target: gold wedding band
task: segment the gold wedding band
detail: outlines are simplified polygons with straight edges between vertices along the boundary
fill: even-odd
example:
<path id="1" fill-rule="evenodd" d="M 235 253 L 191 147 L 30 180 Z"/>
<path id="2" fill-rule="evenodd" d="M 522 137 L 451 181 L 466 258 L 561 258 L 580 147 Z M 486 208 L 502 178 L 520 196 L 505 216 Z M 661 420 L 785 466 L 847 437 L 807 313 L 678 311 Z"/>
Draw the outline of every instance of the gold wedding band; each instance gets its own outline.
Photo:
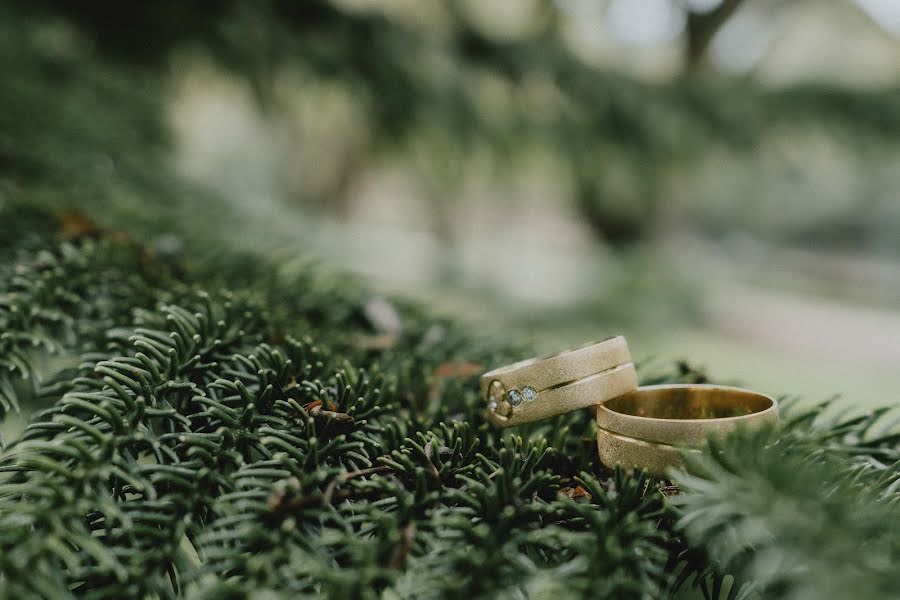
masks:
<path id="1" fill-rule="evenodd" d="M 638 388 L 632 392 L 612 399 L 597 407 L 597 440 L 600 460 L 609 467 L 620 466 L 646 469 L 651 475 L 662 476 L 671 468 L 683 466 L 683 451 L 698 451 L 709 437 L 721 437 L 739 428 L 753 428 L 778 425 L 777 401 L 762 394 L 738 388 L 712 385 L 659 385 Z"/>
<path id="2" fill-rule="evenodd" d="M 624 337 L 618 336 L 546 357 L 526 360 L 490 371 L 481 377 L 481 394 L 487 404 L 487 419 L 497 427 L 509 427 L 548 418 L 568 412 L 596 405 L 631 391 L 637 387 L 637 378 Z"/>

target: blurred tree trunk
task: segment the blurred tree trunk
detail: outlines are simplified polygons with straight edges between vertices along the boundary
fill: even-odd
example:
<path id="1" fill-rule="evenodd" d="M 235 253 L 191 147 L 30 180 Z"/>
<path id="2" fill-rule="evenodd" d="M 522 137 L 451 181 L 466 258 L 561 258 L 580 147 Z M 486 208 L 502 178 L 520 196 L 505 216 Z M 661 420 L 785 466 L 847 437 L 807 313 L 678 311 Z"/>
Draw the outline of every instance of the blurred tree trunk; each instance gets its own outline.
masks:
<path id="1" fill-rule="evenodd" d="M 693 71 L 702 63 L 709 45 L 715 35 L 727 21 L 737 10 L 742 5 L 744 0 L 723 0 L 716 8 L 704 13 L 690 12 L 687 19 L 686 52 L 686 58 L 685 62 L 686 70 Z"/>
<path id="2" fill-rule="evenodd" d="M 639 188 L 626 195 L 607 189 L 595 179 L 576 174 L 576 200 L 584 219 L 598 236 L 613 247 L 624 247 L 646 240 L 654 229 L 658 219 L 660 190 L 656 175 L 641 179 Z"/>

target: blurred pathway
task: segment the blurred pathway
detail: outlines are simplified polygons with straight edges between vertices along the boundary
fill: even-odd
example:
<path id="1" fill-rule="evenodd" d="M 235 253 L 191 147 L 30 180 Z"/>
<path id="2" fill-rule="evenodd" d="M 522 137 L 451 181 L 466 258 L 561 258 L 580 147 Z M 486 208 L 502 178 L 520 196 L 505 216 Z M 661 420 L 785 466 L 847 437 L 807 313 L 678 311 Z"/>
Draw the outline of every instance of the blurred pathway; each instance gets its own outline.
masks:
<path id="1" fill-rule="evenodd" d="M 713 327 L 725 333 L 777 347 L 848 364 L 867 363 L 872 367 L 900 368 L 900 312 L 839 303 L 806 296 L 730 284 L 713 291 L 709 306 Z"/>

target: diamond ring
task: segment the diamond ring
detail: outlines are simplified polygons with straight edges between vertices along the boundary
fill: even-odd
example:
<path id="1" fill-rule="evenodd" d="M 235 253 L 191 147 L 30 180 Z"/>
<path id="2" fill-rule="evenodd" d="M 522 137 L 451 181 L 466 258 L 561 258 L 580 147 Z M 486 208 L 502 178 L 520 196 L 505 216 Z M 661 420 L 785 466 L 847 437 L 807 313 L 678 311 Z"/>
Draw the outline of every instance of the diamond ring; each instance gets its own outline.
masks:
<path id="1" fill-rule="evenodd" d="M 481 393 L 486 403 L 488 420 L 498 427 L 509 427 L 548 418 L 568 412 L 592 406 L 634 390 L 637 386 L 637 379 L 625 338 L 618 336 L 546 357 L 529 359 L 490 371 L 481 377 Z"/>

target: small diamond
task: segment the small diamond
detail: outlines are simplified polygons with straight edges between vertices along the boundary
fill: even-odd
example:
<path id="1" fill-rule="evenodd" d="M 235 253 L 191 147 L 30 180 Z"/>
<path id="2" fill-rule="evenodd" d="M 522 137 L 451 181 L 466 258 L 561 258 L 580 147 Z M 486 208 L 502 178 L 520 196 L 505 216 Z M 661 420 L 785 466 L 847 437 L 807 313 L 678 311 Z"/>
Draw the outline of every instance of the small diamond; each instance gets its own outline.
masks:
<path id="1" fill-rule="evenodd" d="M 516 389 L 512 389 L 507 392 L 507 396 L 509 403 L 513 406 L 517 406 L 522 403 L 523 397 L 521 393 Z"/>
<path id="2" fill-rule="evenodd" d="M 525 401 L 529 402 L 533 401 L 536 397 L 537 393 L 535 389 L 531 387 L 525 387 L 522 391 L 522 395 Z"/>

